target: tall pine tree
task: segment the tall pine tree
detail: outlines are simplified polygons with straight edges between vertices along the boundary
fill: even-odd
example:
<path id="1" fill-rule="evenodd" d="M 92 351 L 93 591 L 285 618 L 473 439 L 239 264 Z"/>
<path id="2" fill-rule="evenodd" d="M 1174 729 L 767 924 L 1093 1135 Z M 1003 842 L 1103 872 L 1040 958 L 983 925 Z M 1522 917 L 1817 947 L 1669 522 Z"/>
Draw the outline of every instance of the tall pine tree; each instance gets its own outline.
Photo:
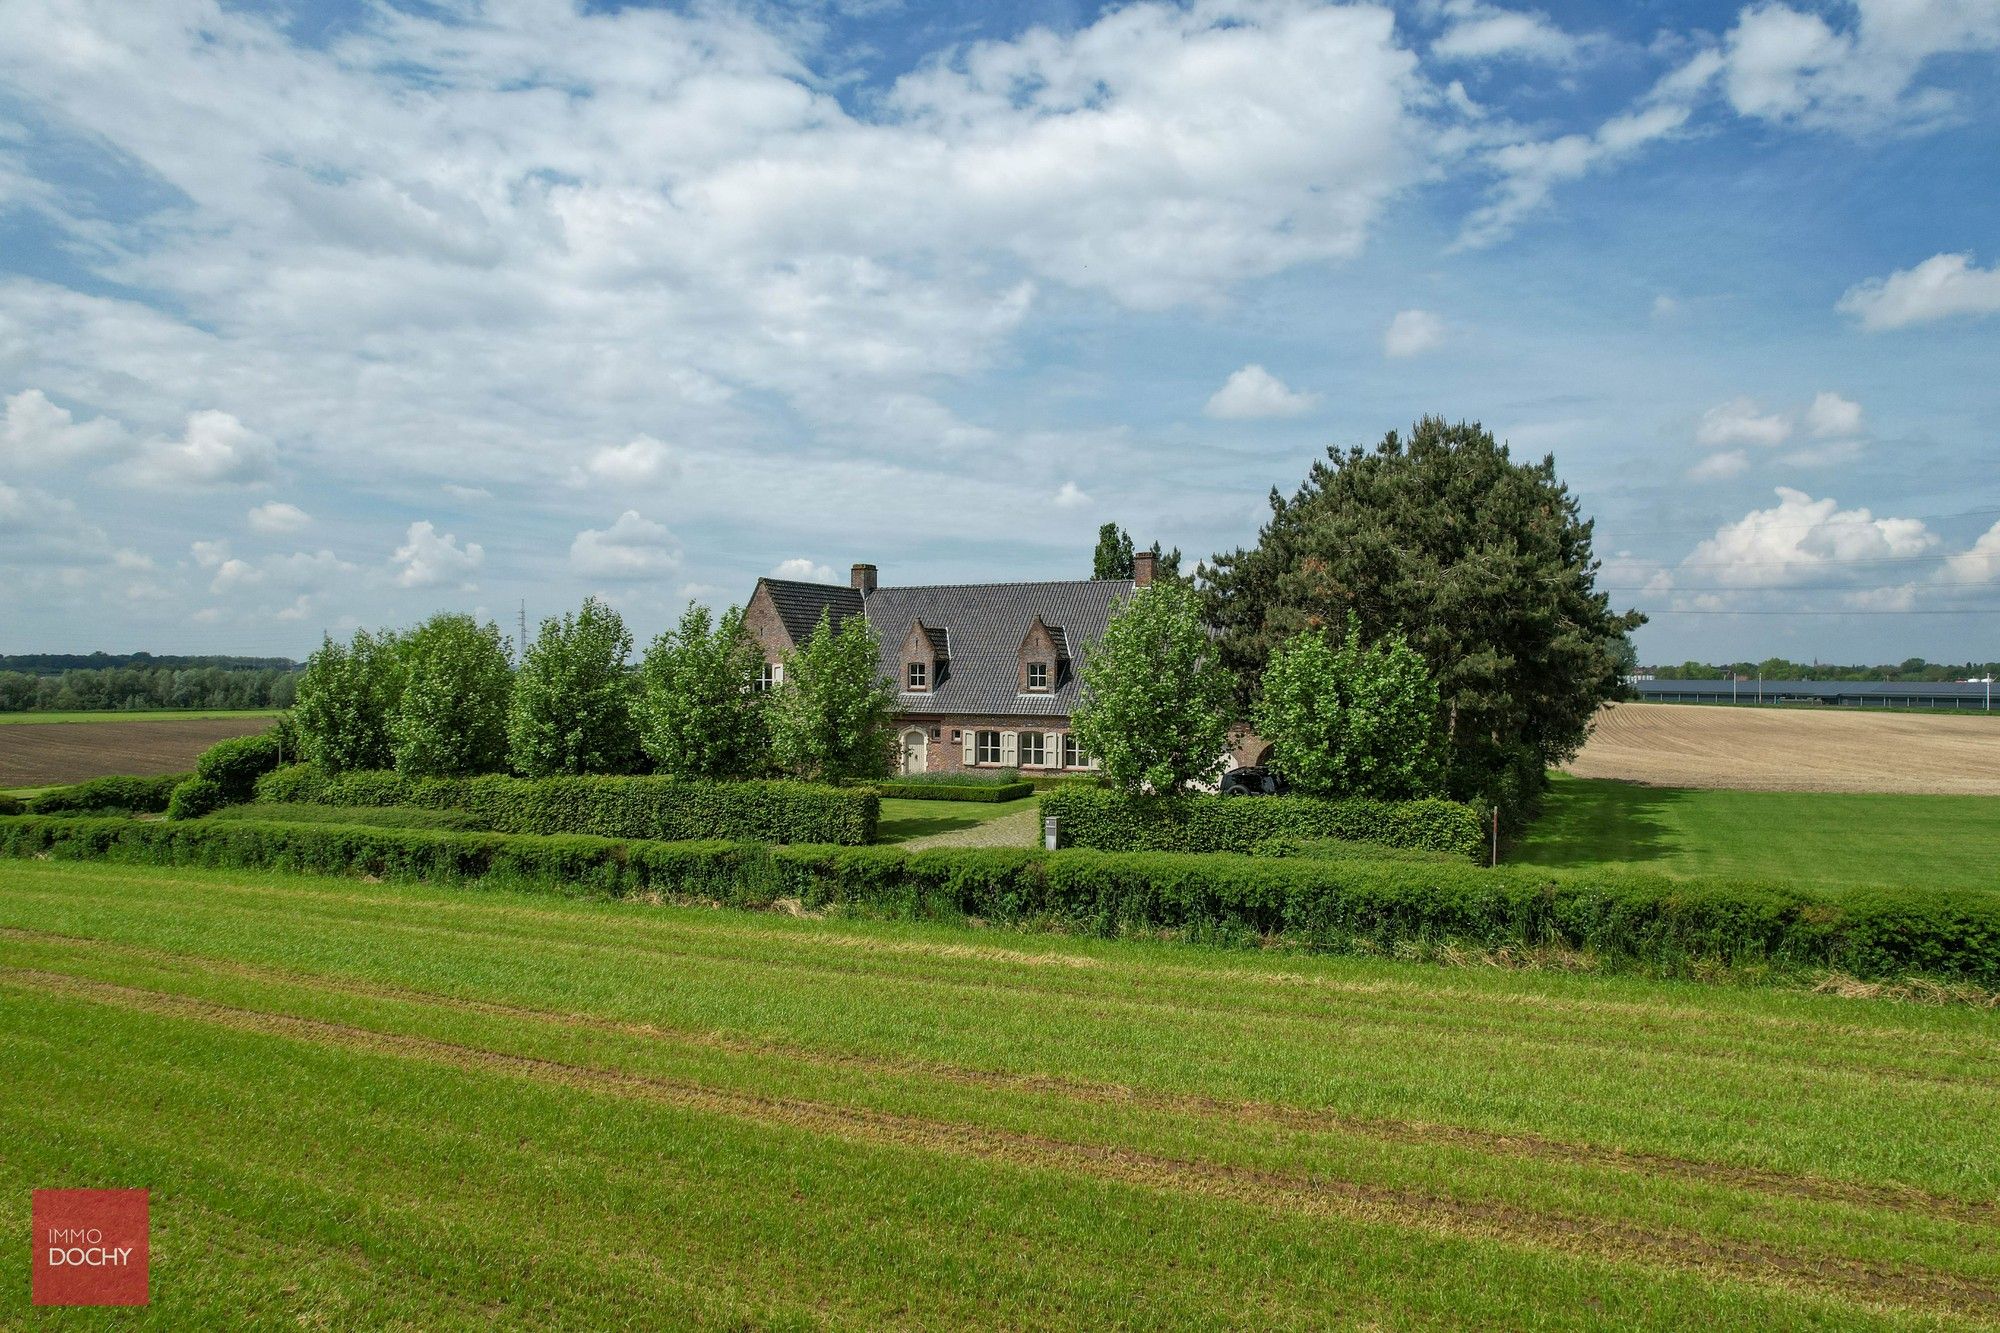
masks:
<path id="1" fill-rule="evenodd" d="M 1621 639 L 1645 620 L 1637 612 L 1613 612 L 1597 584 L 1591 525 L 1555 472 L 1553 457 L 1521 464 L 1481 426 L 1426 417 L 1406 439 L 1393 431 L 1374 449 L 1329 450 L 1293 496 L 1271 495 L 1272 514 L 1254 547 L 1217 556 L 1208 579 L 1208 616 L 1220 634 L 1223 661 L 1235 672 L 1247 711 L 1273 650 L 1299 631 L 1344 625 L 1351 612 L 1368 642 L 1399 630 L 1424 659 L 1438 683 L 1448 737 L 1448 786 L 1460 798 L 1496 800 L 1512 812 L 1527 808 L 1541 789 L 1544 767 L 1564 762 L 1582 745 L 1597 707 L 1618 695 Z"/>

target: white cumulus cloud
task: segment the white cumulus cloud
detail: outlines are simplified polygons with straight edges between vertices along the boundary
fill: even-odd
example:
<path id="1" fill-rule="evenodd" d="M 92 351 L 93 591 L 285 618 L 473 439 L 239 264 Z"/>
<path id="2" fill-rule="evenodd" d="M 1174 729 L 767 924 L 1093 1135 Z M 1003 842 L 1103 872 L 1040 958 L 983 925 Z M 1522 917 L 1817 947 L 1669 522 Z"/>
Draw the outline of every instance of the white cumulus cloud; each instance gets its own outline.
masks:
<path id="1" fill-rule="evenodd" d="M 1769 447 L 1781 444 L 1791 436 L 1794 424 L 1783 413 L 1765 413 L 1755 401 L 1748 398 L 1738 398 L 1709 409 L 1704 413 L 1696 430 L 1696 443 L 1708 447 L 1753 444 Z"/>
<path id="2" fill-rule="evenodd" d="M 1689 582 L 1731 585 L 1809 584 L 1853 577 L 1855 562 L 1891 562 L 1928 553 L 1938 540 L 1921 519 L 1876 517 L 1865 507 L 1842 510 L 1833 498 L 1817 499 L 1789 487 L 1778 487 L 1778 505 L 1750 512 L 1697 545 L 1682 566 L 1703 576 Z"/>
<path id="3" fill-rule="evenodd" d="M 283 535 L 298 532 L 312 524 L 311 516 L 298 506 L 284 502 L 273 501 L 253 507 L 246 514 L 247 523 L 253 531 L 266 535 Z"/>
<path id="4" fill-rule="evenodd" d="M 226 411 L 209 409 L 189 414 L 182 436 L 176 440 L 156 440 L 148 443 L 135 463 L 119 472 L 142 486 L 199 488 L 250 485 L 266 479 L 272 472 L 276 454 L 270 442 Z"/>
<path id="5" fill-rule="evenodd" d="M 669 479 L 679 472 L 678 462 L 667 445 L 650 436 L 640 435 L 624 444 L 600 448 L 592 453 L 577 479 L 599 481 L 619 486 L 639 485 Z"/>
<path id="6" fill-rule="evenodd" d="M 1446 327 L 1442 318 L 1433 312 L 1420 309 L 1407 309 L 1396 313 L 1385 332 L 1383 342 L 1384 355 L 1391 358 L 1413 357 L 1439 348 L 1445 341 Z"/>
<path id="7" fill-rule="evenodd" d="M 782 561 L 771 569 L 771 576 L 776 578 L 822 584 L 833 584 L 841 582 L 839 575 L 833 568 L 804 557 L 794 557 Z"/>
<path id="8" fill-rule="evenodd" d="M 680 545 L 665 526 L 645 518 L 634 510 L 626 510 L 605 529 L 587 529 L 578 533 L 570 546 L 570 564 L 577 573 L 600 578 L 633 579 L 666 576 L 679 568 L 682 558 Z"/>
<path id="9" fill-rule="evenodd" d="M 484 549 L 476 542 L 461 543 L 454 534 L 439 534 L 431 520 L 423 520 L 409 524 L 404 543 L 393 552 L 392 561 L 400 567 L 396 582 L 404 588 L 422 588 L 446 585 L 469 587 L 471 578 L 484 562 Z"/>
<path id="10" fill-rule="evenodd" d="M 116 447 L 125 433 L 117 423 L 101 417 L 79 423 L 71 412 L 52 402 L 40 389 L 29 389 L 5 398 L 4 416 L 0 416 L 0 460 L 23 466 L 57 466 L 96 456 Z"/>
<path id="11" fill-rule="evenodd" d="M 1951 581 L 1964 586 L 1981 587 L 2000 584 L 2000 521 L 1996 523 L 1980 536 L 1968 550 L 1949 556 L 1945 563 L 1945 575 Z"/>
<path id="12" fill-rule="evenodd" d="M 1066 509 L 1077 509 L 1089 506 L 1092 498 L 1072 481 L 1065 481 L 1058 489 L 1052 500 L 1056 507 Z"/>
<path id="13" fill-rule="evenodd" d="M 1863 433 L 1863 410 L 1860 404 L 1831 391 L 1822 391 L 1816 395 L 1806 412 L 1806 426 L 1816 439 L 1849 439 Z"/>
<path id="14" fill-rule="evenodd" d="M 1505 58 L 1561 64 L 1573 61 L 1579 53 L 1579 42 L 1539 11 L 1506 9 L 1482 0 L 1442 0 L 1427 7 L 1445 20 L 1446 26 L 1430 46 L 1433 57 L 1449 61 L 1479 61 Z"/>
<path id="15" fill-rule="evenodd" d="M 1709 455 L 1688 469 L 1688 477 L 1702 481 L 1721 480 L 1739 475 L 1749 468 L 1750 459 L 1745 451 L 1738 449 L 1731 449 Z"/>
<path id="16" fill-rule="evenodd" d="M 1850 288 L 1838 301 L 1836 309 L 1855 318 L 1868 331 L 1892 330 L 1954 317 L 2000 314 L 2000 268 L 1978 269 L 1969 253 L 1938 254 L 1908 270 L 1897 270 L 1886 278 L 1872 279 Z"/>
<path id="17" fill-rule="evenodd" d="M 1206 416 L 1221 420 L 1246 420 L 1299 417 L 1309 412 L 1321 401 L 1318 394 L 1295 391 L 1259 364 L 1249 364 L 1233 373 L 1209 399 L 1203 409 Z"/>

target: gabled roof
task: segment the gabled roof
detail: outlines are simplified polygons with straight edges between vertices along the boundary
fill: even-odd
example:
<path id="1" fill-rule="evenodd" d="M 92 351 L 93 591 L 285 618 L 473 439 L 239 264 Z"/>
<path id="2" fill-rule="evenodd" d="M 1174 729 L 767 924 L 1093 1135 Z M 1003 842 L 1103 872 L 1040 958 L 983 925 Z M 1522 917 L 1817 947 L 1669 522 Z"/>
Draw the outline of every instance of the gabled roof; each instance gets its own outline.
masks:
<path id="1" fill-rule="evenodd" d="M 758 582 L 770 590 L 773 604 L 795 646 L 802 646 L 816 627 L 823 612 L 830 613 L 833 626 L 836 630 L 848 615 L 863 613 L 863 596 L 857 589 L 838 585 L 827 585 L 765 577 Z"/>
<path id="2" fill-rule="evenodd" d="M 1020 648 L 1036 617 L 1057 637 L 1061 653 L 1074 657 L 1088 652 L 1101 638 L 1113 607 L 1133 591 L 1130 580 L 1076 580 L 1051 582 L 879 587 L 865 598 L 865 612 L 882 639 L 882 675 L 897 682 L 903 678 L 900 650 L 912 622 L 920 622 L 939 639 L 948 633 L 950 672 L 931 692 L 900 694 L 897 711 L 908 714 L 977 714 L 1033 716 L 1067 715 L 1077 706 L 1079 684 L 1076 671 L 1063 672 L 1053 691 L 1023 694 L 1019 685 Z"/>

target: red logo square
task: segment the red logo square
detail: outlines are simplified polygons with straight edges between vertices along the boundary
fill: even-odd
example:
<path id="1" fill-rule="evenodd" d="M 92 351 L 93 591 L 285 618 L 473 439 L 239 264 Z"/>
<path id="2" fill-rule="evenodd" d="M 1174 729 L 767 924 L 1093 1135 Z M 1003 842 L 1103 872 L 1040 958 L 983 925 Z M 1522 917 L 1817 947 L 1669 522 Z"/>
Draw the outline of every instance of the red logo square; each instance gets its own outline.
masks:
<path id="1" fill-rule="evenodd" d="M 36 1305 L 144 1305 L 149 1303 L 149 1190 L 143 1189 L 37 1189 L 32 1198 L 32 1302 Z"/>

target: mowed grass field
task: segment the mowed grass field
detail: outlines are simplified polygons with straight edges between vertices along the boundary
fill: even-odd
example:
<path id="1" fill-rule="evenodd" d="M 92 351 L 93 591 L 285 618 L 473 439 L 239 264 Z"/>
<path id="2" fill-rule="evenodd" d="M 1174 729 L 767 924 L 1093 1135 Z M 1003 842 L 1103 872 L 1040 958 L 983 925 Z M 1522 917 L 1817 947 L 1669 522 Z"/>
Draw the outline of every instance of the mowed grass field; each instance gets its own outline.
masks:
<path id="1" fill-rule="evenodd" d="M 1738 876 L 1797 883 L 2000 890 L 2000 798 L 1986 796 L 1712 790 L 1653 786 L 1556 774 L 1542 814 L 1508 856 L 1509 861 L 1563 867 L 1631 865 L 1677 874 Z"/>
<path id="2" fill-rule="evenodd" d="M 32 1187 L 142 1185 L 152 1188 L 153 1304 L 118 1321 L 176 1328 L 239 1323 L 826 1328 L 1990 1328 L 2000 1311 L 2000 1025 L 1992 1011 L 1639 980 L 1299 957 L 288 877 L 17 861 L 0 870 L 0 1228 L 24 1235 Z M 29 1319 L 23 1251 L 0 1287 L 0 1325 Z"/>
<path id="3" fill-rule="evenodd" d="M 0 758 L 0 790 L 60 785 L 108 775 L 148 776 L 192 769 L 196 757 L 211 744 L 227 738 L 258 733 L 270 727 L 273 714 L 261 711 L 202 715 L 125 713 L 73 715 L 55 714 L 0 714 Z"/>

